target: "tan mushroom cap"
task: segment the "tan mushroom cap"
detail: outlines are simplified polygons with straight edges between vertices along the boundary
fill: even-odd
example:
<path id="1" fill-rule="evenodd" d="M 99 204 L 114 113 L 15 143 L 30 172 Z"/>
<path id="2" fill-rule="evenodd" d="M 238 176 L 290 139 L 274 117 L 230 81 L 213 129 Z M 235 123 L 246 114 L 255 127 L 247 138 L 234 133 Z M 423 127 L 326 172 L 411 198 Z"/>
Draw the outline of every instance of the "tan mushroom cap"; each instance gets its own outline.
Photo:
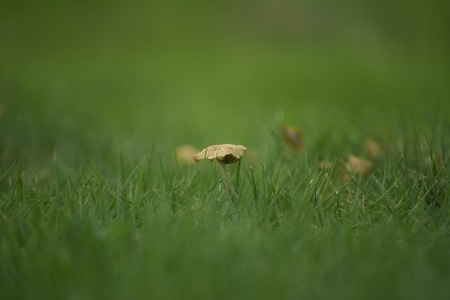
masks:
<path id="1" fill-rule="evenodd" d="M 212 145 L 193 155 L 195 162 L 199 162 L 205 159 L 213 160 L 216 159 L 221 163 L 225 164 L 229 164 L 237 162 L 244 154 L 247 148 L 241 145 L 225 144 L 218 145 Z"/>

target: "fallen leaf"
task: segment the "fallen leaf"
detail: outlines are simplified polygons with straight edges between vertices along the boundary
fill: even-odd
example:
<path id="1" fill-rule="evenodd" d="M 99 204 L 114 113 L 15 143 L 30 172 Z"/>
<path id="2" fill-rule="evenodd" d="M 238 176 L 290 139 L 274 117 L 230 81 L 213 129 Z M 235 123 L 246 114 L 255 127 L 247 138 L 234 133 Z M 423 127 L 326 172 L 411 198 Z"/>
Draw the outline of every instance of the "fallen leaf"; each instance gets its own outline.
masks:
<path id="1" fill-rule="evenodd" d="M 367 138 L 365 142 L 365 150 L 367 154 L 371 159 L 376 160 L 380 159 L 381 158 L 383 154 L 383 150 L 381 145 L 375 139 L 371 138 Z"/>
<path id="2" fill-rule="evenodd" d="M 366 178 L 370 175 L 374 168 L 373 164 L 369 161 L 356 156 L 350 154 L 349 156 L 348 154 L 348 161 L 343 161 L 343 166 L 346 172 L 344 173 L 343 178 L 345 180 L 349 180 L 350 178 L 349 174 L 353 174 L 357 176 L 361 176 L 362 178 Z"/>
<path id="3" fill-rule="evenodd" d="M 188 145 L 182 145 L 176 148 L 176 152 L 177 160 L 181 163 L 188 165 L 192 165 L 196 163 L 195 162 L 193 158 L 193 154 L 197 153 L 198 151 L 195 147 Z"/>
<path id="4" fill-rule="evenodd" d="M 296 151 L 300 151 L 303 150 L 305 145 L 303 133 L 301 129 L 291 126 L 287 125 L 283 125 L 281 128 L 282 137 L 288 145 Z"/>

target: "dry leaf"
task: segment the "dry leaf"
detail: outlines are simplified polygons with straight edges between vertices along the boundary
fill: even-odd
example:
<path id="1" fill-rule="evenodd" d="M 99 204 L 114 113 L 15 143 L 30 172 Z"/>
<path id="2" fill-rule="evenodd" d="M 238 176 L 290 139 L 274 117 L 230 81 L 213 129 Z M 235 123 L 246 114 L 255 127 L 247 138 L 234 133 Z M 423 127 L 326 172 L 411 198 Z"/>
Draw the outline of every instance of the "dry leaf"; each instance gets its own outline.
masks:
<path id="1" fill-rule="evenodd" d="M 348 174 L 348 173 L 352 173 L 363 178 L 367 178 L 373 170 L 373 164 L 369 161 L 353 155 L 349 155 L 348 157 L 348 161 L 343 162 L 343 166 L 344 166 L 346 172 L 343 177 L 344 180 L 349 180 L 350 178 Z"/>
<path id="2" fill-rule="evenodd" d="M 216 159 L 220 162 L 224 164 L 229 164 L 237 162 L 244 154 L 247 149 L 243 145 L 223 144 L 218 145 L 213 145 L 208 147 L 204 149 L 198 153 L 193 155 L 195 162 L 199 162 L 205 159 L 213 160 Z"/>
<path id="3" fill-rule="evenodd" d="M 283 125 L 281 129 L 282 136 L 286 143 L 292 148 L 297 151 L 299 151 L 303 150 L 305 145 L 304 140 L 303 132 L 298 128 L 292 126 L 284 125 Z"/>
<path id="4" fill-rule="evenodd" d="M 177 160 L 181 163 L 188 165 L 193 165 L 195 162 L 193 158 L 193 154 L 197 153 L 198 151 L 195 147 L 188 145 L 183 145 L 176 148 L 176 152 Z"/>
<path id="5" fill-rule="evenodd" d="M 374 139 L 372 138 L 367 138 L 365 144 L 365 150 L 367 154 L 371 159 L 378 160 L 383 154 L 382 146 Z"/>

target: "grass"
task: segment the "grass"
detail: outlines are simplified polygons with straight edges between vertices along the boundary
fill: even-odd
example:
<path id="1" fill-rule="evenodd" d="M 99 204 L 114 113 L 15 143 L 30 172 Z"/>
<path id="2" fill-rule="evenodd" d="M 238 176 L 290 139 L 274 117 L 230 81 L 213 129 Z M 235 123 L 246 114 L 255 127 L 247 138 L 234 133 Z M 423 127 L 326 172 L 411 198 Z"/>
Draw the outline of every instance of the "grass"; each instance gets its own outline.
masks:
<path id="1" fill-rule="evenodd" d="M 66 172 L 55 162 L 48 179 L 42 183 L 35 173 L 25 169 L 20 161 L 2 169 L 2 188 L 1 217 L 2 223 L 1 270 L 2 294 L 4 298 L 88 298 L 251 298 L 296 298 L 300 296 L 323 298 L 424 298 L 443 299 L 447 296 L 450 277 L 449 252 L 449 207 L 447 185 L 448 176 L 447 161 L 442 165 L 435 160 L 431 168 L 416 169 L 423 157 L 414 156 L 415 148 L 407 149 L 397 154 L 391 153 L 377 164 L 376 171 L 366 180 L 355 178 L 349 182 L 343 182 L 338 174 L 328 174 L 317 169 L 317 162 L 308 160 L 303 154 L 292 155 L 279 150 L 269 153 L 263 162 L 252 164 L 243 159 L 240 165 L 237 203 L 232 205 L 217 167 L 208 163 L 190 168 L 150 154 L 137 163 L 127 159 L 118 159 L 112 175 L 107 175 L 94 160 L 78 172 Z M 235 167 L 230 173 L 232 180 L 237 182 Z"/>
<path id="2" fill-rule="evenodd" d="M 391 16 L 384 24 L 378 16 L 386 9 L 380 7 L 373 15 L 343 7 L 332 11 L 334 25 L 315 23 L 305 32 L 283 27 L 275 15 L 243 20 L 235 10 L 248 8 L 239 4 L 202 6 L 202 9 L 113 4 L 105 11 L 104 6 L 66 5 L 35 14 L 35 7 L 10 7 L 0 14 L 2 46 L 0 50 L 0 178 L 0 299 L 302 299 L 446 299 L 450 293 L 449 123 L 447 42 L 440 38 L 447 18 L 436 13 L 435 18 L 414 10 L 407 19 Z M 244 144 L 249 150 L 239 163 L 227 166 L 229 178 L 238 196 L 229 196 L 217 164 L 205 162 L 190 166 L 176 160 L 176 146 L 189 143 L 199 148 L 218 143 Z M 351 154 L 373 161 L 374 171 L 366 178 L 353 173 L 348 181 L 342 177 L 342 162 Z M 292 152 L 281 138 L 280 127 L 284 123 L 303 128 L 306 146 L 302 152 Z M 409 24 L 415 15 L 421 22 L 421 34 L 399 35 L 395 43 L 382 27 L 392 24 Z M 366 138 L 372 138 L 385 148 L 381 156 L 373 160 L 365 149 Z M 313 5 L 305 7 L 319 14 L 330 11 Z M 353 21 L 364 34 L 347 32 Z M 319 168 L 323 161 L 331 162 L 331 169 Z M 427 12 L 438 11 L 438 4 L 429 5 Z M 161 19 L 147 18 L 156 9 Z"/>

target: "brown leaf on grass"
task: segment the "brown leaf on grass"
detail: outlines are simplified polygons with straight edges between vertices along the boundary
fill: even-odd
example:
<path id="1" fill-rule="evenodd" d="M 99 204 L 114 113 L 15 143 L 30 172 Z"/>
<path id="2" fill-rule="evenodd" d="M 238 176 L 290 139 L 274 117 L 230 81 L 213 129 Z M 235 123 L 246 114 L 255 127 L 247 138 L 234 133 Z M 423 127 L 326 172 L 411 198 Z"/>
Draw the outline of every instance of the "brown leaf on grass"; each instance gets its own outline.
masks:
<path id="1" fill-rule="evenodd" d="M 344 161 L 342 164 L 344 168 L 345 171 L 343 175 L 343 179 L 347 181 L 347 180 L 351 179 L 349 174 L 353 174 L 357 176 L 361 176 L 362 178 L 366 178 L 370 175 L 374 168 L 373 164 L 369 161 L 356 156 L 350 154 L 349 156 L 348 154 L 348 161 Z"/>
<path id="2" fill-rule="evenodd" d="M 281 133 L 283 138 L 288 145 L 296 151 L 300 151 L 304 149 L 305 145 L 305 143 L 303 133 L 301 129 L 291 126 L 287 125 L 283 125 L 281 128 Z"/>
<path id="3" fill-rule="evenodd" d="M 247 148 L 241 145 L 225 144 L 221 144 L 217 145 L 213 145 L 206 148 L 199 152 L 200 153 L 193 154 L 193 158 L 195 162 L 199 162 L 205 159 L 213 160 L 215 159 L 219 162 L 225 164 L 229 164 L 237 162 L 244 154 Z"/>
<path id="4" fill-rule="evenodd" d="M 365 142 L 365 146 L 364 147 L 367 154 L 371 159 L 376 160 L 380 159 L 383 155 L 384 150 L 383 149 L 379 142 L 372 138 L 367 138 Z"/>
<path id="5" fill-rule="evenodd" d="M 177 160 L 181 163 L 188 165 L 193 165 L 195 162 L 193 158 L 193 155 L 199 151 L 194 147 L 189 145 L 182 145 L 176 148 L 176 152 Z"/>

